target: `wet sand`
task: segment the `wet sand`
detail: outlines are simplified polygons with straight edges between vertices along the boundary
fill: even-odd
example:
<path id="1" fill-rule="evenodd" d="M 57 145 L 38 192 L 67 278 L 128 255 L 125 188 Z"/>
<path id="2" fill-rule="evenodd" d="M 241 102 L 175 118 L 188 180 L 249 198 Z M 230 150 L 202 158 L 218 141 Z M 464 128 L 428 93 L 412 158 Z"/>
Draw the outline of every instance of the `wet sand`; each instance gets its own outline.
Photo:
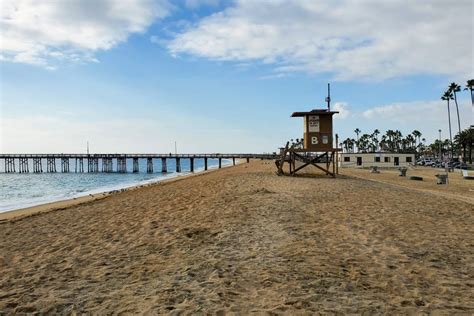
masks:
<path id="1" fill-rule="evenodd" d="M 249 312 L 293 314 L 332 313 L 418 313 L 427 312 L 474 314 L 474 204 L 459 198 L 457 191 L 436 192 L 444 189 L 413 188 L 420 183 L 391 183 L 390 173 L 381 173 L 376 180 L 366 170 L 357 175 L 341 170 L 345 174 L 334 180 L 314 172 L 295 177 L 277 177 L 273 163 L 254 161 L 246 164 L 172 182 L 153 185 L 112 195 L 102 199 L 0 223 L 0 314 L 33 312 L 48 313 L 90 312 L 97 315 L 114 312 L 156 314 Z"/>

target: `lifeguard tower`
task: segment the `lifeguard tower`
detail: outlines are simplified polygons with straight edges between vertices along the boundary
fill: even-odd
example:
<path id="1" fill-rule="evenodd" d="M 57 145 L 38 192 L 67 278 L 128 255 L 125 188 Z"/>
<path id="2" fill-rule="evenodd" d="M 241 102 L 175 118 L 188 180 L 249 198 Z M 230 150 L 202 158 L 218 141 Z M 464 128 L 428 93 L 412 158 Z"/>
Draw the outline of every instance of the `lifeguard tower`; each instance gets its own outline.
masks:
<path id="1" fill-rule="evenodd" d="M 292 113 L 291 117 L 303 117 L 304 123 L 303 141 L 298 144 L 290 146 L 289 141 L 281 151 L 280 159 L 276 161 L 279 175 L 285 175 L 283 168 L 285 162 L 288 162 L 290 175 L 294 175 L 299 171 L 307 166 L 312 165 L 334 178 L 338 172 L 337 167 L 337 152 L 341 151 L 337 146 L 338 141 L 336 136 L 335 148 L 333 144 L 333 115 L 340 112 L 330 110 L 330 92 L 328 83 L 328 96 L 326 99 L 328 105 L 327 109 L 315 109 L 305 112 L 296 112 Z M 296 167 L 296 160 L 302 163 L 300 166 Z"/>

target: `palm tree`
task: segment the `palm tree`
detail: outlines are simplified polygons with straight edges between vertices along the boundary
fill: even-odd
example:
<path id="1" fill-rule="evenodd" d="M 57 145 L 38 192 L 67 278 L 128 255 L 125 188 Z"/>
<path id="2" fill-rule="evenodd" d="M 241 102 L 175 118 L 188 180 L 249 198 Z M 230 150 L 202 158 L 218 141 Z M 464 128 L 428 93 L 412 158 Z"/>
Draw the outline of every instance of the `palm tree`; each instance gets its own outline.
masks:
<path id="1" fill-rule="evenodd" d="M 358 147 L 359 139 L 359 133 L 362 131 L 358 128 L 357 128 L 353 131 L 355 132 L 357 136 L 357 140 L 356 143 Z M 358 150 L 359 152 L 359 149 Z"/>
<path id="2" fill-rule="evenodd" d="M 474 79 L 469 79 L 471 80 L 467 80 L 465 89 L 463 90 L 469 90 L 471 95 L 471 100 L 473 108 L 474 106 Z"/>
<path id="3" fill-rule="evenodd" d="M 414 144 L 416 144 L 416 139 L 412 134 L 408 134 L 404 140 L 405 142 L 405 147 L 409 147 L 408 148 L 404 148 L 404 150 L 411 149 L 409 150 L 415 149 Z"/>
<path id="4" fill-rule="evenodd" d="M 457 92 L 461 91 L 461 86 L 457 84 L 454 82 L 452 82 L 447 89 L 453 93 L 456 107 L 458 123 L 458 132 L 461 132 L 460 118 L 458 106 L 457 99 L 456 91 Z"/>
<path id="5" fill-rule="evenodd" d="M 390 150 L 390 151 L 394 151 L 394 143 L 393 139 L 395 132 L 392 130 L 388 130 L 386 131 L 385 140 L 387 145 Z M 383 136 L 382 139 L 384 138 Z"/>
<path id="6" fill-rule="evenodd" d="M 452 133 L 451 129 L 450 112 L 450 100 L 453 100 L 453 96 L 450 90 L 449 90 L 445 92 L 441 98 L 442 100 L 447 101 L 448 111 L 448 116 L 449 130 L 450 140 L 452 144 Z"/>
<path id="7" fill-rule="evenodd" d="M 343 144 L 346 151 L 346 152 L 350 152 L 349 148 L 350 148 L 351 143 L 351 139 L 349 138 L 345 139 L 342 143 Z"/>
<path id="8" fill-rule="evenodd" d="M 415 142 L 418 137 L 418 142 L 420 146 L 421 144 L 421 132 L 419 130 L 415 130 L 412 132 L 410 133 L 414 136 L 412 137 L 415 137 Z M 416 146 L 416 141 L 415 143 L 415 148 Z M 415 151 L 416 153 L 416 150 Z"/>
<path id="9" fill-rule="evenodd" d="M 398 130 L 396 130 L 394 134 L 394 140 L 396 149 L 399 150 L 401 146 L 402 137 L 403 137 L 402 133 Z"/>
<path id="10" fill-rule="evenodd" d="M 380 131 L 377 129 L 375 129 L 372 135 L 372 138 L 375 144 L 375 146 L 373 147 L 375 147 L 374 151 L 377 151 L 378 147 L 378 142 L 379 144 L 378 137 L 379 133 L 380 135 Z"/>
<path id="11" fill-rule="evenodd" d="M 368 152 L 370 140 L 370 135 L 366 134 L 363 134 L 360 138 L 358 144 L 359 142 L 359 152 L 360 150 L 363 152 Z"/>
<path id="12" fill-rule="evenodd" d="M 380 151 L 386 151 L 387 147 L 387 137 L 386 135 L 382 135 L 381 139 L 379 143 L 380 149 Z"/>
<path id="13" fill-rule="evenodd" d="M 465 163 L 468 159 L 470 164 L 471 162 L 472 164 L 472 150 L 474 146 L 474 129 L 470 128 L 469 128 L 462 131 L 455 136 L 455 141 L 457 145 L 461 148 L 462 148 L 463 156 L 463 160 Z M 466 155 L 468 151 L 469 155 Z"/>
<path id="14" fill-rule="evenodd" d="M 422 133 L 420 131 L 416 130 L 415 129 L 412 133 L 412 134 L 415 139 L 418 138 L 418 142 L 421 143 L 421 139 Z"/>

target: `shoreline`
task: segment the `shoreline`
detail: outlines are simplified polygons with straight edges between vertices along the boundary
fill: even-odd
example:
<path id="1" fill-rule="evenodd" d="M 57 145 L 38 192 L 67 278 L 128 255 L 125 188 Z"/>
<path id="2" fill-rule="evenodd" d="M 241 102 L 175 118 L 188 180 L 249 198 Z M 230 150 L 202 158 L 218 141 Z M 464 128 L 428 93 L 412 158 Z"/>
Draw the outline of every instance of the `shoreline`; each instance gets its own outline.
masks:
<path id="1" fill-rule="evenodd" d="M 84 196 L 74 197 L 66 199 L 44 203 L 32 206 L 15 209 L 3 212 L 0 212 L 0 223 L 10 221 L 20 220 L 24 218 L 54 211 L 62 210 L 70 207 L 92 202 L 105 199 L 114 195 L 147 187 L 175 182 L 180 180 L 205 174 L 234 166 L 231 163 L 227 165 L 222 164 L 222 168 L 215 167 L 211 167 L 206 170 L 202 170 L 194 172 L 185 173 L 171 177 L 162 179 L 149 183 L 132 185 L 127 187 L 112 190 L 93 193 Z M 238 160 L 237 158 L 235 166 L 242 164 L 244 160 Z"/>

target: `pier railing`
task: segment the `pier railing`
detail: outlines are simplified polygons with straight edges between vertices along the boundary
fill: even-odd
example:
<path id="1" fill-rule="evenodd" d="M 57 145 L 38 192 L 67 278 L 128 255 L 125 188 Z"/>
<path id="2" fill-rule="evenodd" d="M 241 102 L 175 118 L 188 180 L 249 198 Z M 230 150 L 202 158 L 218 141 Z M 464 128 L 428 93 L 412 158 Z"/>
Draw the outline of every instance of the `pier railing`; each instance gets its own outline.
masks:
<path id="1" fill-rule="evenodd" d="M 113 160 L 116 160 L 116 172 L 123 173 L 127 173 L 127 159 L 132 159 L 133 173 L 139 172 L 139 159 L 147 159 L 146 169 L 147 173 L 153 173 L 153 159 L 161 159 L 162 172 L 168 172 L 167 163 L 169 159 L 175 160 L 176 172 L 181 172 L 181 159 L 189 159 L 190 167 L 190 171 L 194 173 L 194 159 L 204 159 L 204 170 L 208 170 L 208 159 L 218 159 L 218 167 L 222 168 L 222 159 L 227 159 L 231 160 L 235 166 L 235 159 L 246 159 L 247 163 L 252 159 L 275 159 L 277 154 L 253 154 L 249 153 L 233 154 L 222 154 L 218 153 L 202 154 L 118 154 L 0 154 L 0 159 L 3 159 L 5 164 L 4 173 L 11 173 L 17 172 L 22 173 L 29 173 L 32 165 L 32 172 L 37 173 L 41 173 L 44 171 L 51 173 L 57 172 L 57 167 L 56 160 L 60 160 L 60 171 L 64 173 L 72 172 L 81 173 L 86 171 L 90 173 L 103 172 L 114 172 L 113 167 Z M 70 169 L 70 163 L 72 159 L 75 167 Z M 43 171 L 43 161 L 46 161 L 46 169 Z M 84 162 L 86 162 L 86 168 L 84 168 Z"/>

